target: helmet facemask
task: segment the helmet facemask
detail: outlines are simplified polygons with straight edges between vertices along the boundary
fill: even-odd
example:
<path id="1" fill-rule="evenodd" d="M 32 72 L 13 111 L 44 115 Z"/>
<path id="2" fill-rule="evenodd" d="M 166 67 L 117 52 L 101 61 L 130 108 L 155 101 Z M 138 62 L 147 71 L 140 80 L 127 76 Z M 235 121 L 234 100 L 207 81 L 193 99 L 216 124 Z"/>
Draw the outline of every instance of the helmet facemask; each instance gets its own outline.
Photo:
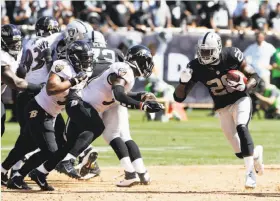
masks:
<path id="1" fill-rule="evenodd" d="M 140 75 L 141 76 L 147 78 L 152 74 L 152 69 L 153 71 L 154 64 L 151 58 L 150 57 L 142 56 L 143 58 L 138 59 L 138 61 L 134 60 L 127 61 L 128 64 L 133 67 L 137 69 Z"/>
<path id="2" fill-rule="evenodd" d="M 87 73 L 88 76 L 92 76 L 91 75 L 93 71 L 93 66 L 94 62 L 93 57 L 93 53 L 90 53 L 88 54 L 85 53 L 80 55 L 75 54 L 67 55 L 68 59 L 73 66 L 76 73 L 78 73 L 82 71 Z"/>
<path id="3" fill-rule="evenodd" d="M 221 48 L 217 47 L 210 47 L 204 44 L 202 44 L 197 46 L 197 52 L 199 63 L 204 64 L 202 65 L 212 64 L 218 61 L 220 56 Z"/>
<path id="4" fill-rule="evenodd" d="M 6 38 L 5 42 L 1 36 L 1 41 L 2 45 L 6 48 L 8 53 L 13 56 L 17 56 L 21 50 L 22 46 L 21 36 L 19 36 L 17 35 L 12 37 L 14 38 L 9 40 L 7 39 Z"/>

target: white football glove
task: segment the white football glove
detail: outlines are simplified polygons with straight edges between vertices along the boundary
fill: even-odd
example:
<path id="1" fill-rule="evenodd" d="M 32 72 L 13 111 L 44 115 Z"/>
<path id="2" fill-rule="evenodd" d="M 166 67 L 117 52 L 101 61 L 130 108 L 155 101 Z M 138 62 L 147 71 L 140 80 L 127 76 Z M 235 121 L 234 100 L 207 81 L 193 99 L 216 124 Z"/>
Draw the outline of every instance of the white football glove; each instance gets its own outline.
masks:
<path id="1" fill-rule="evenodd" d="M 240 81 L 238 82 L 227 79 L 228 86 L 234 90 L 241 91 L 245 91 L 246 89 L 246 85 L 243 80 L 244 79 L 240 79 Z"/>
<path id="2" fill-rule="evenodd" d="M 180 77 L 180 82 L 181 84 L 185 84 L 188 83 L 192 76 L 192 69 L 187 67 L 188 68 L 184 68 L 181 72 Z"/>

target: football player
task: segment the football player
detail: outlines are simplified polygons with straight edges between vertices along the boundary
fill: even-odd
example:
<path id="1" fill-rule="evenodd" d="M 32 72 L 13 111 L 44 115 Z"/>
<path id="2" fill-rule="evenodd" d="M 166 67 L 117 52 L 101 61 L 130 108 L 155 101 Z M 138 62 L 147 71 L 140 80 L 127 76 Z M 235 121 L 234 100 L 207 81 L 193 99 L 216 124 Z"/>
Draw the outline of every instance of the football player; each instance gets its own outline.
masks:
<path id="1" fill-rule="evenodd" d="M 198 41 L 197 50 L 197 58 L 189 62 L 186 68 L 183 69 L 180 76 L 180 83 L 176 88 L 174 94 L 174 99 L 178 102 L 184 101 L 186 97 L 196 83 L 199 82 L 203 83 L 208 89 L 214 101 L 215 109 L 219 115 L 221 124 L 222 131 L 230 143 L 237 157 L 243 159 L 246 167 L 245 188 L 255 188 L 256 184 L 256 180 L 254 168 L 260 176 L 263 172 L 263 150 L 262 146 L 256 146 L 254 150 L 254 145 L 248 126 L 251 116 L 251 99 L 247 92 L 248 91 L 256 87 L 260 79 L 251 66 L 247 65 L 242 52 L 237 47 L 232 47 L 222 48 L 221 39 L 218 34 L 212 32 L 208 32 Z M 244 83 L 244 79 L 240 77 L 239 81 L 230 80 L 227 76 L 229 70 L 237 70 L 243 72 L 248 79 L 247 85 Z"/>
<path id="2" fill-rule="evenodd" d="M 88 143 L 78 143 L 72 148 L 64 159 L 56 166 L 56 170 L 69 176 L 72 177 L 71 173 L 68 169 L 70 162 L 73 166 L 77 157 L 79 156 L 79 164 L 75 167 L 81 175 L 81 179 L 89 179 L 100 174 L 100 169 L 98 165 L 96 160 L 98 155 L 96 150 L 90 145 L 83 151 L 84 148 L 84 144 L 88 144 L 92 142 L 91 135 L 87 135 L 83 134 L 84 135 L 79 135 L 78 139 L 84 142 L 88 141 Z M 94 71 L 92 77 L 94 78 L 101 75 L 104 71 L 108 69 L 111 64 L 118 61 L 123 61 L 123 54 L 119 51 L 115 49 L 108 48 L 104 37 L 101 33 L 97 31 L 93 31 L 89 42 L 92 46 L 92 49 L 94 53 Z M 82 133 L 82 131 L 76 130 L 75 133 Z M 66 139 L 68 135 L 66 131 Z M 66 128 L 67 131 L 70 130 Z M 79 152 L 84 151 L 81 153 Z"/>
<path id="3" fill-rule="evenodd" d="M 9 88 L 15 89 L 21 91 L 27 91 L 36 92 L 40 90 L 41 86 L 26 82 L 26 81 L 16 76 L 16 72 L 19 66 L 19 62 L 21 58 L 22 38 L 20 30 L 16 26 L 12 24 L 9 24 L 1 26 L 1 93 L 3 94 L 8 84 Z M 1 136 L 4 134 L 5 128 L 5 110 L 4 105 L 1 100 Z"/>
<path id="4" fill-rule="evenodd" d="M 152 56 L 149 49 L 140 45 L 132 46 L 126 55 L 124 62 L 117 62 L 112 64 L 109 69 L 108 69 L 95 79 L 91 80 L 86 88 L 82 92 L 82 101 L 73 99 L 66 104 L 66 110 L 69 115 L 76 114 L 79 108 L 79 104 L 86 104 L 89 109 L 90 107 L 91 112 L 95 111 L 101 115 L 90 121 L 95 122 L 94 127 L 99 128 L 106 128 L 102 134 L 105 140 L 114 150 L 125 172 L 125 179 L 117 183 L 117 186 L 126 187 L 140 183 L 147 184 L 150 182 L 150 178 L 143 161 L 137 144 L 132 140 L 129 131 L 128 118 L 122 109 L 124 107 L 143 110 L 152 113 L 162 110 L 162 105 L 155 101 L 147 101 L 143 102 L 142 99 L 145 94 L 141 92 L 137 93 L 130 92 L 134 84 L 136 77 L 149 77 L 152 72 L 153 66 Z M 83 125 L 80 117 L 71 119 L 67 129 L 71 132 L 75 130 L 76 125 Z M 95 96 L 91 96 L 94 92 Z"/>
<path id="5" fill-rule="evenodd" d="M 61 33 L 58 33 L 60 29 L 57 21 L 51 17 L 42 17 L 37 21 L 35 25 L 35 29 L 37 37 L 28 41 L 24 49 L 23 53 L 23 57 L 21 61 L 26 72 L 26 76 L 25 80 L 32 83 L 36 84 L 41 85 L 46 82 L 50 68 L 52 65 L 53 60 L 52 55 L 52 50 L 56 45 L 58 41 L 57 39 L 61 37 Z M 14 148 L 10 152 L 8 156 L 2 164 L 2 169 L 9 170 L 16 160 L 18 160 L 35 147 L 33 141 L 26 137 L 24 135 L 19 135 Z M 26 91 L 24 91 L 18 94 L 16 105 L 17 103 L 17 115 L 20 127 L 20 133 L 22 134 L 25 124 L 24 109 L 28 102 L 30 100 L 37 94 Z M 56 121 L 56 131 L 62 134 L 65 126 L 63 119 L 61 115 L 59 115 Z M 11 175 L 21 167 L 22 162 L 20 161 L 14 165 L 11 171 Z M 63 136 L 61 134 L 56 136 L 56 139 L 62 144 L 63 140 Z M 31 156 L 29 153 L 26 157 L 27 158 Z"/>
<path id="6" fill-rule="evenodd" d="M 29 176 L 39 185 L 42 190 L 50 191 L 55 189 L 48 184 L 46 180 L 47 174 L 45 174 L 47 170 L 51 171 L 52 170 L 49 166 L 54 167 L 57 163 L 53 164 L 51 159 L 56 158 L 58 147 L 55 138 L 54 129 L 53 125 L 58 114 L 60 114 L 65 107 L 65 100 L 70 88 L 79 90 L 84 87 L 89 76 L 91 76 L 93 65 L 93 54 L 88 43 L 83 41 L 76 41 L 71 44 L 67 50 L 67 60 L 58 60 L 54 62 L 46 85 L 37 96 L 28 103 L 25 110 L 26 124 L 29 129 L 32 138 L 40 149 L 40 151 L 31 156 L 22 167 L 8 182 L 7 188 L 18 189 L 31 189 L 23 180 L 26 175 L 30 172 Z M 47 161 L 43 165 L 31 172 L 30 171 L 40 165 L 43 161 Z M 80 60 L 72 60 L 76 58 Z M 69 139 L 66 143 L 70 143 Z M 79 177 L 77 172 L 77 177 Z"/>

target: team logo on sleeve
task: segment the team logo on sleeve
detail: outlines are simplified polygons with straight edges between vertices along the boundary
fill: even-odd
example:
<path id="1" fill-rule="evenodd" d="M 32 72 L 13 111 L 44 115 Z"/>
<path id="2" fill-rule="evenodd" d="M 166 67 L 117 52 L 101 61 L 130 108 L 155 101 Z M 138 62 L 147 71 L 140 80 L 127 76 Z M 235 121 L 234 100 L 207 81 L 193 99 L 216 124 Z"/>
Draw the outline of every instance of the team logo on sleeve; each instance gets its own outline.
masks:
<path id="1" fill-rule="evenodd" d="M 118 75 L 122 77 L 125 75 L 126 75 L 127 71 L 125 68 L 119 68 L 118 71 Z"/>
<path id="2" fill-rule="evenodd" d="M 55 72 L 59 73 L 60 72 L 64 69 L 64 66 L 60 64 L 57 64 L 55 67 Z"/>

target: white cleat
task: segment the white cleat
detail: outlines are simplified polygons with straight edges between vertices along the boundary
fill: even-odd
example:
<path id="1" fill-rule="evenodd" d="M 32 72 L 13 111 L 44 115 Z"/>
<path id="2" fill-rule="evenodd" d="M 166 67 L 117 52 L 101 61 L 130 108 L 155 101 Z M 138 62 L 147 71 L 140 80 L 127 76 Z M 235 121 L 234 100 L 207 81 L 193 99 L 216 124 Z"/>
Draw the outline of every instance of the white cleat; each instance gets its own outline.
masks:
<path id="1" fill-rule="evenodd" d="M 140 180 L 137 174 L 135 173 L 137 172 L 129 173 L 131 172 L 126 172 L 125 170 L 125 179 L 121 181 L 116 184 L 117 187 L 130 187 L 136 185 L 140 183 Z"/>
<path id="2" fill-rule="evenodd" d="M 255 170 L 258 175 L 263 175 L 264 171 L 263 156 L 263 146 L 259 145 L 255 147 L 254 152 L 254 166 Z"/>
<path id="3" fill-rule="evenodd" d="M 245 188 L 248 189 L 252 189 L 256 187 L 256 176 L 254 172 L 252 171 L 247 174 L 246 175 L 245 184 Z"/>

